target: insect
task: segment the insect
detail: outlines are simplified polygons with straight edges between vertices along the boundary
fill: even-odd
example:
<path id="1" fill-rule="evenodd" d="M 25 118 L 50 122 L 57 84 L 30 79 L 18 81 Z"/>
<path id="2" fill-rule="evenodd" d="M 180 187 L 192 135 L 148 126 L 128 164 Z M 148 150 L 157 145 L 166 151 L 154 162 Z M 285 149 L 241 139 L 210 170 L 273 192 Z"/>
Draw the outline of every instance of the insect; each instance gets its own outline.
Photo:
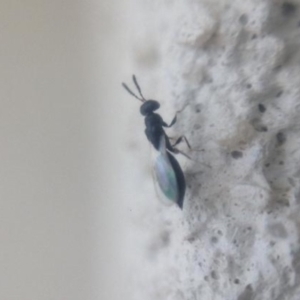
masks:
<path id="1" fill-rule="evenodd" d="M 159 186 L 164 195 L 170 200 L 174 202 L 182 209 L 183 205 L 186 186 L 183 172 L 178 162 L 173 155 L 179 153 L 186 155 L 174 147 L 184 139 L 190 149 L 190 146 L 185 136 L 180 136 L 172 146 L 170 139 L 165 133 L 164 128 L 168 128 L 174 125 L 177 119 L 177 113 L 169 125 L 165 122 L 159 114 L 154 112 L 161 106 L 157 100 L 146 100 L 143 95 L 140 87 L 134 74 L 132 78 L 139 95 L 138 97 L 125 83 L 122 83 L 123 87 L 127 90 L 128 93 L 142 102 L 140 109 L 140 113 L 145 117 L 145 123 L 146 127 L 145 132 L 147 138 L 158 153 L 155 163 L 154 169 Z"/>

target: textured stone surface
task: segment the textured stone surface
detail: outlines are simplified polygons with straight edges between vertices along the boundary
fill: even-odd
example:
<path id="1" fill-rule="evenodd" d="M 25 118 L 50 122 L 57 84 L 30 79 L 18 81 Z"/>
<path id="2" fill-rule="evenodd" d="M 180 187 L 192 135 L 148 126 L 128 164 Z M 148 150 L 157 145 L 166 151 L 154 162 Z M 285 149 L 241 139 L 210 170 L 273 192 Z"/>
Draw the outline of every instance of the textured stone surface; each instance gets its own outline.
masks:
<path id="1" fill-rule="evenodd" d="M 165 1 L 157 7 L 153 4 L 153 11 L 145 10 L 145 14 L 157 15 L 158 25 L 151 28 L 158 40 L 152 39 L 152 53 L 158 53 L 156 63 L 152 60 L 151 68 L 143 66 L 147 70 L 155 70 L 164 80 L 164 95 L 168 95 L 168 105 L 176 110 L 186 105 L 185 109 L 180 116 L 175 132 L 186 135 L 193 147 L 204 151 L 190 153 L 194 160 L 183 163 L 188 187 L 183 212 L 174 207 L 166 208 L 158 205 L 147 213 L 149 236 L 145 258 L 141 266 L 143 272 L 139 271 L 139 289 L 136 294 L 136 299 L 192 300 L 199 299 L 209 300 L 300 299 L 300 250 L 299 246 L 300 224 L 300 133 L 300 1 L 277 1 L 257 0 L 235 1 Z M 200 162 L 210 164 L 212 168 L 204 167 Z"/>

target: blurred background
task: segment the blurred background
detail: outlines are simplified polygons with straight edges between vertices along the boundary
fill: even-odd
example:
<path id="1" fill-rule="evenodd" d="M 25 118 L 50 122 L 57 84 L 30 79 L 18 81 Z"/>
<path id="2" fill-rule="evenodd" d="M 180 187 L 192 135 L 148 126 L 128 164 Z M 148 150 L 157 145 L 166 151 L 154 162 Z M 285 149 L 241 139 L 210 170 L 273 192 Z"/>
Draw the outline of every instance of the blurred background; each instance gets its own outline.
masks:
<path id="1" fill-rule="evenodd" d="M 128 130 L 138 130 L 138 137 L 142 137 L 143 129 L 129 126 L 129 120 L 139 120 L 139 125 L 144 124 L 138 113 L 139 105 L 128 97 L 119 84 L 123 81 L 130 81 L 134 68 L 132 61 L 132 38 L 134 30 L 135 4 L 132 0 L 43 1 L 29 0 L 23 1 L 5 0 L 0 2 L 0 115 L 0 150 L 1 156 L 0 181 L 0 300 L 93 299 L 131 299 L 130 277 L 136 240 L 131 230 L 130 216 L 134 200 L 142 196 L 133 178 L 133 170 L 138 166 L 130 156 L 128 141 Z"/>

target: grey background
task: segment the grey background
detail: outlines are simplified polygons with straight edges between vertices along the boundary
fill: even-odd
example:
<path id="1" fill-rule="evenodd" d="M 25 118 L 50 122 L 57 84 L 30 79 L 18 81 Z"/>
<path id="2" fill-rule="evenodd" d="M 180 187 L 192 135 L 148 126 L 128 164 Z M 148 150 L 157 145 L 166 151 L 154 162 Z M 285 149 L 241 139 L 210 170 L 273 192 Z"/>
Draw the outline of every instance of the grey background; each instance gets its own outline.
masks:
<path id="1" fill-rule="evenodd" d="M 0 1 L 0 158 L 0 299 L 6 300 L 79 299 L 125 299 L 129 292 L 125 240 L 128 233 L 128 218 L 125 198 L 132 196 L 134 185 L 130 180 L 130 162 L 126 161 L 127 154 L 125 145 L 128 116 L 134 105 L 122 99 L 124 93 L 119 83 L 131 74 L 130 57 L 130 30 L 128 12 L 130 1 L 59 1 Z"/>

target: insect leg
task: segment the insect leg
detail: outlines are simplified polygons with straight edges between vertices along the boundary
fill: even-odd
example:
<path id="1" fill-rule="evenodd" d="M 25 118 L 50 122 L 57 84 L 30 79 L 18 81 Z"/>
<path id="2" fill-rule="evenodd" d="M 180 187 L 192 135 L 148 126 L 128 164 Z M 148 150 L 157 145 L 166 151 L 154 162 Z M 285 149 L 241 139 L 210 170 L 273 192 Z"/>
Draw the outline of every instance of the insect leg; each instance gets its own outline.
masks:
<path id="1" fill-rule="evenodd" d="M 183 111 L 186 107 L 188 105 L 185 105 L 181 110 L 177 111 L 173 119 L 169 125 L 167 123 L 163 122 L 163 126 L 168 128 L 171 127 L 176 123 L 177 119 L 177 114 L 178 114 Z"/>
<path id="2" fill-rule="evenodd" d="M 162 123 L 163 126 L 168 128 L 171 127 L 176 123 L 177 119 L 177 113 L 179 112 L 176 112 L 175 116 L 169 125 L 163 121 L 163 125 Z"/>
<path id="3" fill-rule="evenodd" d="M 189 149 L 189 151 L 194 152 L 201 152 L 206 150 L 202 149 L 196 149 L 192 148 L 189 142 L 186 137 L 187 136 L 182 135 L 184 136 L 180 136 L 172 146 L 173 147 L 177 146 L 178 144 L 182 142 L 183 139 L 187 145 Z M 175 138 L 171 138 L 169 139 L 173 139 Z"/>
<path id="4" fill-rule="evenodd" d="M 184 156 L 190 160 L 193 160 L 191 157 L 182 151 L 176 148 L 173 148 L 172 151 L 168 150 L 168 151 L 172 153 L 173 151 L 174 154 L 178 154 L 178 153 Z"/>
<path id="5" fill-rule="evenodd" d="M 196 162 L 201 164 L 205 166 L 205 167 L 212 168 L 210 165 L 200 162 L 193 159 L 188 155 L 182 151 L 176 148 L 173 148 L 172 151 L 168 150 L 167 151 L 171 153 L 173 152 L 174 154 L 178 154 L 178 153 L 184 156 L 188 159 L 194 161 L 196 161 Z"/>
<path id="6" fill-rule="evenodd" d="M 183 135 L 184 136 L 180 136 L 172 146 L 173 147 L 174 147 L 180 143 L 184 140 L 190 150 L 192 150 L 192 149 L 189 142 L 188 142 L 187 138 Z"/>

